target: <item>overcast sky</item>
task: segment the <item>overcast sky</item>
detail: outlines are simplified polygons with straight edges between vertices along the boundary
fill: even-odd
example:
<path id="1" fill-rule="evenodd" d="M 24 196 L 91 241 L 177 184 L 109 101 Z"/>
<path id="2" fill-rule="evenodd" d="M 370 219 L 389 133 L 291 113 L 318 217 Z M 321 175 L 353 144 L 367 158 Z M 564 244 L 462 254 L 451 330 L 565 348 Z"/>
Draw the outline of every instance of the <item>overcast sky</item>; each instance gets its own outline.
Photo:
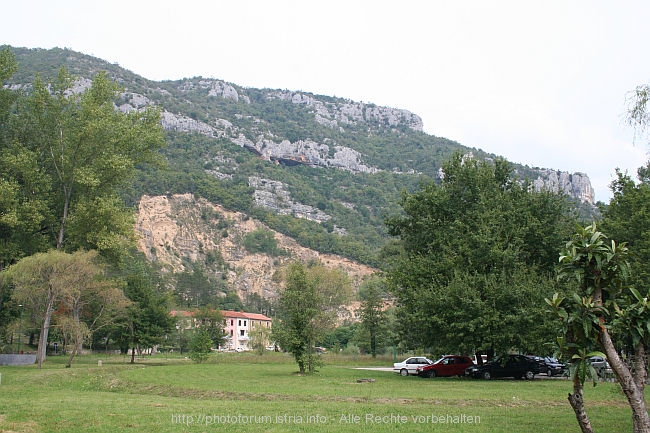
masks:
<path id="1" fill-rule="evenodd" d="M 634 132 L 624 121 L 627 95 L 638 85 L 650 83 L 650 0 L 599 0 L 491 1 L 479 0 L 343 0 L 243 0 L 125 1 L 97 2 L 86 0 L 22 0 L 7 2 L 1 8 L 0 44 L 32 48 L 66 47 L 116 63 L 148 79 L 159 80 L 199 76 L 216 78 L 247 87 L 298 90 L 409 110 L 423 118 L 425 132 L 503 156 L 515 163 L 589 174 L 598 200 L 608 201 L 611 196 L 608 186 L 617 167 L 634 174 L 647 161 L 648 140 L 635 139 Z"/>

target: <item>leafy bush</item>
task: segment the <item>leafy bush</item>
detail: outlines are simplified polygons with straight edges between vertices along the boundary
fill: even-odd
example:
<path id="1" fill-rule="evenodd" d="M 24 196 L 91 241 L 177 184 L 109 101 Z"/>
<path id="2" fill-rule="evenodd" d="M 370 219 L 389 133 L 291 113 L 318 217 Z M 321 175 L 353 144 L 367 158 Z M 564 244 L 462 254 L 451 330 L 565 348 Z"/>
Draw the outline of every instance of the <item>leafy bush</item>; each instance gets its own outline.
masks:
<path id="1" fill-rule="evenodd" d="M 208 359 L 211 355 L 212 343 L 212 339 L 208 331 L 204 329 L 198 329 L 194 334 L 191 340 L 189 345 L 190 351 L 190 357 L 193 361 L 197 363 L 201 363 Z"/>
<path id="2" fill-rule="evenodd" d="M 265 229 L 258 229 L 252 232 L 251 232 L 246 235 L 243 243 L 246 250 L 251 253 L 263 253 L 274 257 L 287 254 L 285 250 L 279 249 L 273 232 Z"/>

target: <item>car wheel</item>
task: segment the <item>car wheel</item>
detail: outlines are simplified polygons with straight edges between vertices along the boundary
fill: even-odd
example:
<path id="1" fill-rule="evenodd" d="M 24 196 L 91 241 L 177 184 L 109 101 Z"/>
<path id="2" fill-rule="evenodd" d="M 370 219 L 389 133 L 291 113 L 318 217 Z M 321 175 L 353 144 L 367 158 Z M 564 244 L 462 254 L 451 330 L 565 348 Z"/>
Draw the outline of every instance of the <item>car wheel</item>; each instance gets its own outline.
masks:
<path id="1" fill-rule="evenodd" d="M 406 369 L 401 369 L 400 371 L 400 375 L 403 376 L 408 376 L 408 370 Z"/>
<path id="2" fill-rule="evenodd" d="M 482 378 L 486 380 L 490 380 L 491 378 L 491 373 L 488 371 L 484 371 L 482 374 Z"/>
<path id="3" fill-rule="evenodd" d="M 526 380 L 533 380 L 535 375 L 531 370 L 525 372 L 524 376 Z"/>
<path id="4" fill-rule="evenodd" d="M 553 375 L 553 373 L 551 369 L 548 369 L 547 372 L 547 376 L 552 377 Z"/>
<path id="5" fill-rule="evenodd" d="M 437 374 L 435 370 L 430 370 L 428 373 L 428 377 L 430 378 L 434 378 L 438 375 Z"/>

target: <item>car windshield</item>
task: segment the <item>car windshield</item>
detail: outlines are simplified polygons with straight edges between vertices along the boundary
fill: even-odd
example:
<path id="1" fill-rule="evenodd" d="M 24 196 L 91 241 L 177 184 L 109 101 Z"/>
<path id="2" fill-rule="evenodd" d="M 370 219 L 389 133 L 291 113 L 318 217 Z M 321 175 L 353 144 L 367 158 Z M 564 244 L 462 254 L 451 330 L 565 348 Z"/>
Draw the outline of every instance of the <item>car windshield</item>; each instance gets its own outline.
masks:
<path id="1" fill-rule="evenodd" d="M 432 363 L 434 364 L 438 364 L 442 362 L 445 358 L 444 356 L 438 359 L 434 362 Z"/>

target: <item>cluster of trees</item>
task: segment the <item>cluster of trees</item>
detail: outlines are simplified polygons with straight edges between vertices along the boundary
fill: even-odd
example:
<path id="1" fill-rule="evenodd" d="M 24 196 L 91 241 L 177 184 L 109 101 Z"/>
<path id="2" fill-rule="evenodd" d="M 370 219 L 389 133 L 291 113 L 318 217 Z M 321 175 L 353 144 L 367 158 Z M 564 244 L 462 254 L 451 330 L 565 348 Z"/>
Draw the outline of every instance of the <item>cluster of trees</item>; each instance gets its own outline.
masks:
<path id="1" fill-rule="evenodd" d="M 428 348 L 437 353 L 505 352 L 514 348 L 531 353 L 548 352 L 549 319 L 542 300 L 554 289 L 554 271 L 558 250 L 573 228 L 574 221 L 566 197 L 546 191 L 535 192 L 527 182 L 514 178 L 511 164 L 499 158 L 493 161 L 479 160 L 456 152 L 443 166 L 444 177 L 440 183 L 432 182 L 423 183 L 419 191 L 404 194 L 401 202 L 404 213 L 387 220 L 389 231 L 398 240 L 385 249 L 386 274 L 392 291 L 398 302 L 397 312 L 400 340 L 405 349 Z"/>
<path id="2" fill-rule="evenodd" d="M 606 355 L 630 405 L 635 432 L 650 432 L 650 420 L 645 404 L 644 389 L 647 378 L 647 348 L 650 341 L 650 274 L 647 269 L 650 252 L 650 163 L 638 170 L 638 184 L 626 174 L 617 171 L 617 178 L 611 185 L 614 196 L 609 205 L 602 207 L 601 231 L 571 213 L 566 197 L 548 192 L 534 192 L 527 183 L 514 179 L 511 165 L 501 159 L 482 161 L 457 153 L 443 165 L 444 177 L 440 183 L 424 183 L 418 192 L 404 194 L 401 202 L 404 213 L 387 220 L 389 232 L 398 239 L 384 250 L 386 275 L 397 304 L 399 342 L 407 348 L 428 348 L 434 352 L 499 352 L 546 353 L 553 349 L 572 364 L 573 392 L 568 398 L 583 432 L 591 432 L 592 428 L 584 406 L 583 385 L 587 378 L 596 376 L 587 359 L 596 354 Z M 558 344 L 551 347 L 555 336 Z"/>

